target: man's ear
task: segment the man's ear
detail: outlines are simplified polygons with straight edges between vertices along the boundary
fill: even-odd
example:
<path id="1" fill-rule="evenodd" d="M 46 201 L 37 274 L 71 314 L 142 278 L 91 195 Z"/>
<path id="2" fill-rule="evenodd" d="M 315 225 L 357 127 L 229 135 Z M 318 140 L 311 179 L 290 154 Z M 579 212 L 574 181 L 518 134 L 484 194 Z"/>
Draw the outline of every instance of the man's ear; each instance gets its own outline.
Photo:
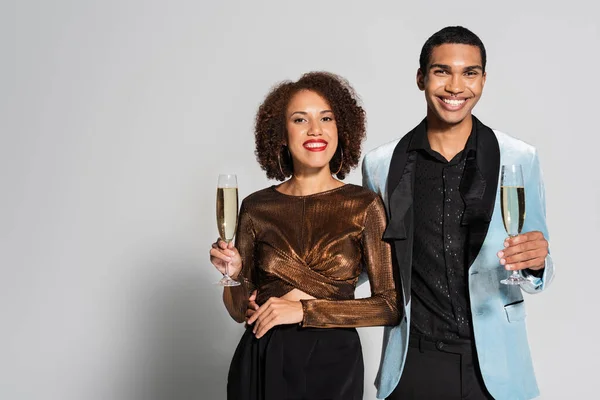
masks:
<path id="1" fill-rule="evenodd" d="M 419 89 L 419 90 L 424 91 L 425 89 L 425 85 L 424 81 L 425 77 L 423 73 L 420 68 L 417 70 L 416 81 L 417 85 Z"/>

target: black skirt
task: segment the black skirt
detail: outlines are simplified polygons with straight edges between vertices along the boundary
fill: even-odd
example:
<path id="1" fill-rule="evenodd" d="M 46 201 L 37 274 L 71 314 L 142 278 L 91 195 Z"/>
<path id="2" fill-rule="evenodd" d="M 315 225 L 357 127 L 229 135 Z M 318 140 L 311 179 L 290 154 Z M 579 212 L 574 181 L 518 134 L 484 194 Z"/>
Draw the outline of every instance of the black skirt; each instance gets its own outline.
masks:
<path id="1" fill-rule="evenodd" d="M 297 325 L 282 325 L 272 329 L 260 339 L 255 338 L 251 327 L 247 328 L 235 351 L 229 371 L 227 388 L 228 400 L 269 400 L 302 399 L 358 400 L 363 398 L 364 380 L 364 369 L 361 344 L 357 331 L 352 328 L 337 328 L 329 329 L 301 328 Z"/>

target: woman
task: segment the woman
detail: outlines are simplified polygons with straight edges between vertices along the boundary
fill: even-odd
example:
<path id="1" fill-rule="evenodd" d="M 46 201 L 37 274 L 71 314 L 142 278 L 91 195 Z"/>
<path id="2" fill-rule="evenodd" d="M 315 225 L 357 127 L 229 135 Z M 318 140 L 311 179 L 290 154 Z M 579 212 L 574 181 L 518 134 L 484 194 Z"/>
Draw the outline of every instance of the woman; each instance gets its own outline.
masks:
<path id="1" fill-rule="evenodd" d="M 254 193 L 242 201 L 235 247 L 219 240 L 211 250 L 211 261 L 222 273 L 228 260 L 231 277 L 242 282 L 241 286 L 224 289 L 224 302 L 231 316 L 238 322 L 243 322 L 251 290 L 258 289 L 256 301 L 260 308 L 247 320 L 247 328 L 234 354 L 228 378 L 228 399 L 362 399 L 364 370 L 360 340 L 354 327 L 398 324 L 399 318 L 389 245 L 381 240 L 386 222 L 386 215 L 381 201 L 375 193 L 356 185 L 344 184 L 333 176 L 342 179 L 359 162 L 361 143 L 365 136 L 365 114 L 348 82 L 333 74 L 315 72 L 306 74 L 296 82 L 284 82 L 273 89 L 258 110 L 255 130 L 257 159 L 268 177 L 287 181 Z M 363 269 L 367 272 L 371 287 L 371 298 L 354 299 L 355 285 Z"/>

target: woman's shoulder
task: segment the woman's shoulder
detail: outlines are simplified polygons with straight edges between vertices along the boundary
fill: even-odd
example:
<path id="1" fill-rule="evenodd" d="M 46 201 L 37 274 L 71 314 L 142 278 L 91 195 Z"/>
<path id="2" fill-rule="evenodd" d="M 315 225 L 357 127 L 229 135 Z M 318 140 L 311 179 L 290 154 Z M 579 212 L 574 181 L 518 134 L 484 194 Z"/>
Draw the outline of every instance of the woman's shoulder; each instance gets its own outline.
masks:
<path id="1" fill-rule="evenodd" d="M 380 196 L 375 192 L 367 188 L 360 186 L 347 184 L 348 188 L 347 194 L 353 201 L 349 204 L 355 204 L 351 207 L 356 210 L 361 210 L 360 212 L 366 216 L 371 215 L 385 215 L 386 213 L 384 203 Z M 344 205 L 344 202 L 340 203 Z"/>
<path id="2" fill-rule="evenodd" d="M 362 186 L 357 185 L 353 184 L 344 184 L 345 191 L 345 195 L 355 197 L 369 203 L 376 201 L 379 197 L 379 195 L 371 190 Z"/>
<path id="3" fill-rule="evenodd" d="M 263 204 L 268 201 L 275 198 L 277 194 L 275 190 L 274 191 L 274 186 L 270 186 L 263 189 L 261 189 L 252 193 L 247 196 L 242 200 L 242 204 L 247 207 L 252 207 L 258 205 Z"/>

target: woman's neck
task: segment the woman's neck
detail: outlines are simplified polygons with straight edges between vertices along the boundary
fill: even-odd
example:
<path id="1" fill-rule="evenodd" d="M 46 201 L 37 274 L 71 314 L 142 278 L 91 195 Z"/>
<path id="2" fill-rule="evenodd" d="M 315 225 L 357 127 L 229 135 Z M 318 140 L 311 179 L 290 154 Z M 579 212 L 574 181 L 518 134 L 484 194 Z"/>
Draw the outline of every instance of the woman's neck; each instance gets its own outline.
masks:
<path id="1" fill-rule="evenodd" d="M 344 183 L 334 178 L 333 177 L 328 169 L 322 169 L 324 170 L 313 173 L 301 171 L 295 174 L 288 180 L 277 187 L 279 191 L 286 194 L 296 196 L 304 196 L 322 192 L 340 187 L 344 185 Z"/>

